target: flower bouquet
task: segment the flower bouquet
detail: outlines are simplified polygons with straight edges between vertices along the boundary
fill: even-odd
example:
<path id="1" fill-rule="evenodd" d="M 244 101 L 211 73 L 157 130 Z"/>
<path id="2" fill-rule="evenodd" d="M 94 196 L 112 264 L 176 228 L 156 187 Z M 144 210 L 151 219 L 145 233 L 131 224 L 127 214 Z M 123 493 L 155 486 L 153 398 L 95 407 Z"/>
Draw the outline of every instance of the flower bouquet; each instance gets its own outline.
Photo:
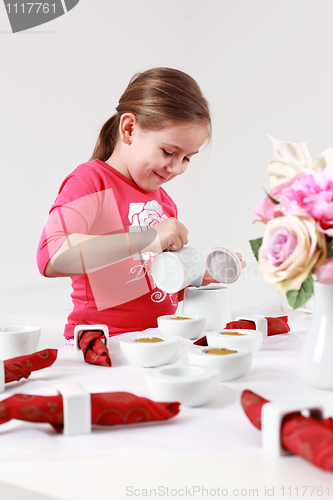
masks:
<path id="1" fill-rule="evenodd" d="M 267 169 L 271 185 L 271 189 L 267 196 L 260 200 L 254 210 L 260 221 L 265 224 L 264 237 L 250 241 L 251 247 L 266 281 L 275 285 L 280 292 L 286 293 L 289 304 L 295 309 L 304 305 L 312 296 L 314 279 L 325 284 L 333 285 L 333 251 L 332 247 L 333 227 L 333 149 L 329 149 L 322 153 L 313 164 L 306 143 L 295 144 L 278 141 L 269 136 L 273 142 L 274 152 Z"/>

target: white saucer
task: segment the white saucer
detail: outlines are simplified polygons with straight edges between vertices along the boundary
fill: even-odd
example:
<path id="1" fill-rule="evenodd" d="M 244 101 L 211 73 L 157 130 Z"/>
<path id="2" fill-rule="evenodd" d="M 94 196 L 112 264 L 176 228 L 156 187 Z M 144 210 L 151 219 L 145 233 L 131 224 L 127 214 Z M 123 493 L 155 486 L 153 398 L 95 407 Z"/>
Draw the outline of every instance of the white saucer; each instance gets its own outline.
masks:
<path id="1" fill-rule="evenodd" d="M 206 366 L 174 365 L 158 368 L 148 372 L 145 376 L 146 384 L 152 398 L 157 401 L 164 402 L 179 402 L 184 405 L 192 407 L 204 405 L 215 395 L 219 385 L 219 372 L 215 367 Z"/>

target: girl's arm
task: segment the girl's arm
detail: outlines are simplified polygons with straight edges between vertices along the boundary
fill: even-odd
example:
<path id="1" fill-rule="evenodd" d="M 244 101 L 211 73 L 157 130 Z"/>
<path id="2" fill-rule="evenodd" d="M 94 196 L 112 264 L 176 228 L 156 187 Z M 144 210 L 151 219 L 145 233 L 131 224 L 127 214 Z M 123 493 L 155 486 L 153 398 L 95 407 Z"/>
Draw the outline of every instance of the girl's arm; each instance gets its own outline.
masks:
<path id="1" fill-rule="evenodd" d="M 51 258 L 45 268 L 44 274 L 49 277 L 72 276 L 84 274 L 95 271 L 114 263 L 127 259 L 129 256 L 143 252 L 151 251 L 150 246 L 157 238 L 157 232 L 152 228 L 147 231 L 135 233 L 126 233 L 107 235 L 99 235 L 73 234 L 69 236 Z"/>
<path id="2" fill-rule="evenodd" d="M 134 232 L 99 236 L 75 233 L 68 236 L 57 251 L 52 255 L 45 268 L 44 275 L 50 277 L 72 276 L 84 274 L 95 271 L 114 263 L 125 259 L 132 255 L 147 252 L 159 253 L 166 249 L 173 250 L 177 250 L 187 243 L 187 230 L 176 218 L 170 218 L 163 221 L 147 231 Z"/>

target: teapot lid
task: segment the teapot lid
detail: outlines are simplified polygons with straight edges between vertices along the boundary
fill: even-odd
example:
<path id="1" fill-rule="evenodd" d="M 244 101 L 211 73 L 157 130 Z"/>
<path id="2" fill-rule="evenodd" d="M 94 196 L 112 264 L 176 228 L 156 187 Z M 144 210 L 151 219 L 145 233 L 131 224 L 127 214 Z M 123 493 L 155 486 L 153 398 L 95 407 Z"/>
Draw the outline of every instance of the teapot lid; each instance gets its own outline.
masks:
<path id="1" fill-rule="evenodd" d="M 241 264 L 239 259 L 236 254 L 232 251 L 226 248 L 222 247 L 214 247 L 207 251 L 205 259 L 206 263 L 206 268 L 210 275 L 216 280 L 221 283 L 227 284 L 237 281 L 241 273 Z"/>

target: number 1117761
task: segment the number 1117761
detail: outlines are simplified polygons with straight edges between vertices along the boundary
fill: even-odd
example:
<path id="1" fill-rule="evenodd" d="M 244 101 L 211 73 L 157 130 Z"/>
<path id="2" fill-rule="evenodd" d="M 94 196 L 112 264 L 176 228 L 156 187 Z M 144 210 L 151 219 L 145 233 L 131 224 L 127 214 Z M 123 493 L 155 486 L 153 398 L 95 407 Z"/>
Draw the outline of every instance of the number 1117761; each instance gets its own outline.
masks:
<path id="1" fill-rule="evenodd" d="M 11 3 L 5 4 L 9 14 L 15 14 L 20 13 L 35 14 L 42 13 L 46 14 L 50 13 L 56 13 L 56 7 L 55 3 L 51 4 L 47 3 L 25 2 L 21 3 L 9 4 Z"/>
<path id="2" fill-rule="evenodd" d="M 291 487 L 293 486 L 286 487 L 284 486 L 280 488 L 283 497 L 284 496 L 289 497 L 293 496 L 293 497 L 297 496 L 302 497 L 329 497 L 329 487 L 315 486 L 301 486 Z"/>

